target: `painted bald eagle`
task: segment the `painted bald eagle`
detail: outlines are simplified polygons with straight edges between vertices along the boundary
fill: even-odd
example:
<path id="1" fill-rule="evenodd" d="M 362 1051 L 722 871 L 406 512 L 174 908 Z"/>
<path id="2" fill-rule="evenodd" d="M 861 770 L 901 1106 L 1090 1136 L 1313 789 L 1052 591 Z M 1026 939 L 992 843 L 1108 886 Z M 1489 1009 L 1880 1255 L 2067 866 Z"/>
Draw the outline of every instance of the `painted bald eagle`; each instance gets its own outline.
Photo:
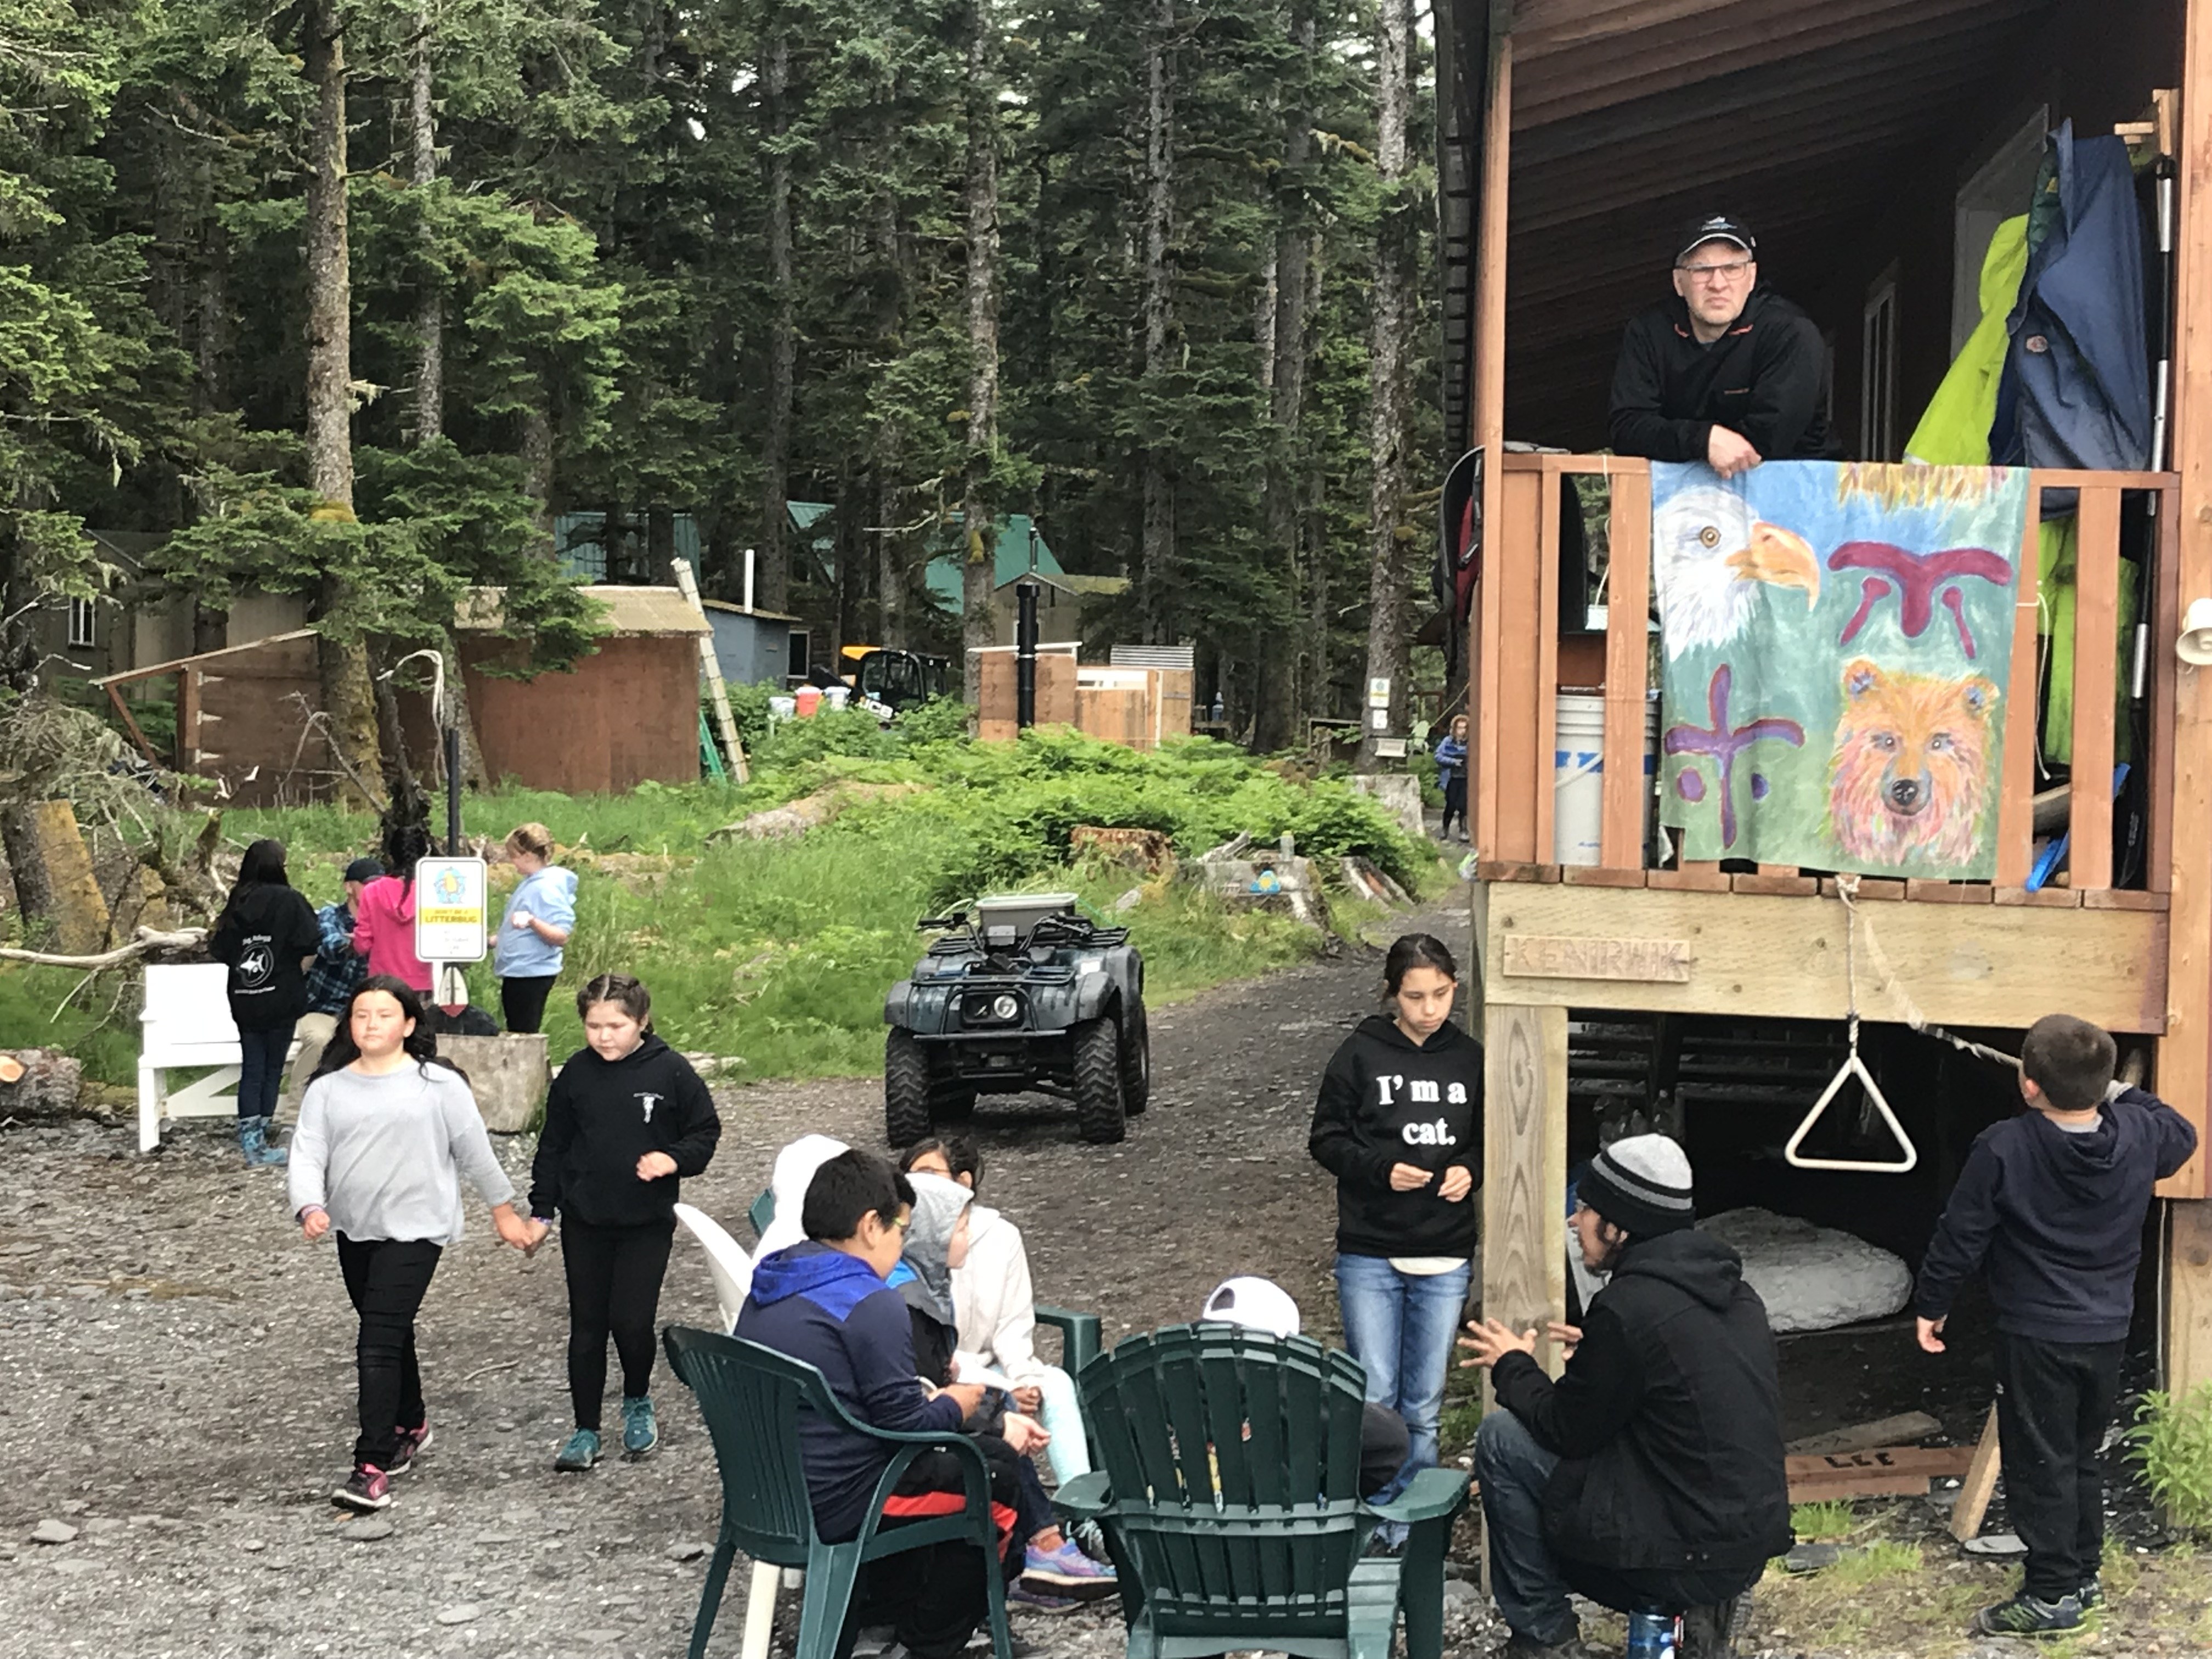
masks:
<path id="1" fill-rule="evenodd" d="M 1805 592 L 1808 607 L 1818 601 L 1820 563 L 1804 538 L 1785 528 L 1754 518 L 1743 497 L 1732 490 L 1701 485 L 1680 491 L 1653 514 L 1653 551 L 1666 652 L 1670 660 L 1695 647 L 1725 645 L 1742 630 L 1763 588 L 1796 587 Z"/>

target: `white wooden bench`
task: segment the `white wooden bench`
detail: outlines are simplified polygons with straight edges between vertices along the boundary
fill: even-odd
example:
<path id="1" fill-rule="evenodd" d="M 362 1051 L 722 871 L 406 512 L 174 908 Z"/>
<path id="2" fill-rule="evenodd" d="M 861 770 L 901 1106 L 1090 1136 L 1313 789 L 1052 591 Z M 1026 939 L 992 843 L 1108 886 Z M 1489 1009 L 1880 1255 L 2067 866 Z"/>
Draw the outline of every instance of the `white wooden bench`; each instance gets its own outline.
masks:
<path id="1" fill-rule="evenodd" d="M 242 1051 L 227 1000 L 228 968 L 220 963 L 149 966 L 145 969 L 141 1054 L 138 1066 L 139 1138 L 142 1152 L 159 1146 L 161 1118 L 234 1116 Z M 165 1072 L 181 1067 L 218 1069 L 172 1094 L 168 1091 Z"/>

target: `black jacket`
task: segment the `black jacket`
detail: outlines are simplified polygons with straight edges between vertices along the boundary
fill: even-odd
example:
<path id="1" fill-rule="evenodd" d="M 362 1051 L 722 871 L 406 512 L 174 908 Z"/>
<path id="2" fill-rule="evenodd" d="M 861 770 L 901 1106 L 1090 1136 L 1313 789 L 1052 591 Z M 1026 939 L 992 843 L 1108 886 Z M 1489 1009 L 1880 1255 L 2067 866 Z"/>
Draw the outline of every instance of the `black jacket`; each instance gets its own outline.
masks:
<path id="1" fill-rule="evenodd" d="M 672 1223 L 682 1178 L 703 1173 L 715 1150 L 722 1127 L 708 1091 L 686 1059 L 649 1033 L 637 1048 L 620 1061 L 608 1062 L 586 1048 L 567 1060 L 548 1094 L 545 1121 L 533 1164 L 530 1206 L 532 1216 L 550 1218 L 557 1210 L 564 1218 L 599 1227 Z M 676 1162 L 676 1174 L 641 1181 L 635 1165 L 648 1152 L 663 1152 Z"/>
<path id="2" fill-rule="evenodd" d="M 1916 1298 L 1917 1313 L 1932 1320 L 1948 1316 L 1962 1281 L 1985 1261 L 1990 1295 L 2001 1332 L 2063 1343 L 2094 1343 L 2124 1340 L 2131 1322 L 2144 1220 L 2155 1180 L 2174 1174 L 2197 1148 L 2197 1131 L 2172 1108 L 2141 1089 L 2129 1089 L 2104 1107 L 2100 1126 L 2087 1134 L 2069 1133 L 2033 1109 L 1986 1129 L 1975 1140 L 1923 1258 Z"/>
<path id="3" fill-rule="evenodd" d="M 1765 459 L 1832 458 L 1839 454 L 1826 419 L 1826 352 L 1819 330 L 1802 311 L 1780 295 L 1755 288 L 1735 325 L 1709 347 L 1694 338 L 1686 302 L 1677 295 L 1636 317 L 1625 331 L 1612 392 L 1609 428 L 1613 447 L 1621 454 L 1670 461 L 1705 461 L 1711 427 L 1720 424 L 1746 437 Z"/>
<path id="4" fill-rule="evenodd" d="M 1741 1259 L 1727 1244 L 1688 1229 L 1630 1244 L 1584 1317 L 1581 1343 L 1555 1384 L 1527 1354 L 1507 1354 L 1493 1369 L 1497 1397 L 1559 1462 L 1542 1500 L 1545 1537 L 1560 1555 L 1620 1569 L 1723 1570 L 1753 1567 L 1787 1551 L 1792 1541 L 1775 1346 L 1763 1304 L 1742 1279 Z"/>
<path id="5" fill-rule="evenodd" d="M 1339 1219 L 1336 1246 L 1340 1254 L 1376 1256 L 1469 1255 L 1478 1237 L 1478 1192 L 1483 1158 L 1483 1048 L 1463 1030 L 1449 1021 L 1418 1047 L 1387 1016 L 1368 1016 L 1334 1055 L 1322 1083 L 1310 1133 L 1310 1152 L 1337 1179 Z M 1389 1168 L 1401 1161 L 1439 1173 L 1455 1164 L 1469 1170 L 1476 1184 L 1458 1201 L 1445 1201 L 1430 1187 L 1401 1193 L 1390 1188 Z"/>
<path id="6" fill-rule="evenodd" d="M 234 893 L 220 915 L 207 944 L 210 955 L 230 968 L 227 989 L 234 1022 L 240 1030 L 271 1030 L 296 1020 L 308 1010 L 301 960 L 313 957 L 320 947 L 320 927 L 313 909 L 295 889 L 271 883 L 258 883 Z"/>

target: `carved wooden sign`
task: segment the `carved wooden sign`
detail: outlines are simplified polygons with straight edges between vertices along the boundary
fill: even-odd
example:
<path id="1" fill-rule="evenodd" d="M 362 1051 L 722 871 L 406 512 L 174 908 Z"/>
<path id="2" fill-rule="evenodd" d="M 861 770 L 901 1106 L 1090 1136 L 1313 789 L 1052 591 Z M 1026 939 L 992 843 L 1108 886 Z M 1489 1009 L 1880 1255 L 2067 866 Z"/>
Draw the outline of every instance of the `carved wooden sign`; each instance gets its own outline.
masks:
<path id="1" fill-rule="evenodd" d="M 1536 935 L 1507 933 L 1503 940 L 1503 968 L 1506 976 L 1652 982 L 1687 982 L 1692 960 L 1689 941 L 1678 939 Z"/>

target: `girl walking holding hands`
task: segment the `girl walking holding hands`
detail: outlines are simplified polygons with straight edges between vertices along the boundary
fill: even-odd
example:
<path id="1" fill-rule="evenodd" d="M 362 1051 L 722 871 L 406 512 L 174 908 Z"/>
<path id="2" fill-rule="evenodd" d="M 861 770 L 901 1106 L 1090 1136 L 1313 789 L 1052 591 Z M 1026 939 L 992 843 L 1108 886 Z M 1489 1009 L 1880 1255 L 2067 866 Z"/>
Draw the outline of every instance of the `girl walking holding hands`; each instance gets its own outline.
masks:
<path id="1" fill-rule="evenodd" d="M 522 1249 L 532 1241 L 528 1224 L 512 1210 L 513 1187 L 500 1166 L 465 1077 L 436 1056 L 417 994 L 401 980 L 374 975 L 357 989 L 304 1093 L 289 1164 L 290 1201 L 307 1242 L 333 1231 L 346 1291 L 361 1320 L 356 1347 L 359 1423 L 352 1473 L 333 1495 L 341 1504 L 368 1511 L 387 1506 L 391 1478 L 406 1470 L 431 1441 L 416 1351 L 415 1319 L 443 1250 L 464 1234 L 460 1175 L 491 1205 L 494 1226 L 502 1242 Z"/>
<path id="2" fill-rule="evenodd" d="M 1339 1182 L 1336 1276 L 1347 1349 L 1365 1370 L 1368 1401 L 1399 1413 L 1411 1437 L 1407 1466 L 1376 1500 L 1394 1498 L 1415 1471 L 1436 1465 L 1441 1406 L 1455 1338 L 1471 1279 L 1471 1257 L 1479 1233 L 1475 1203 L 1483 1152 L 1483 1049 L 1449 1018 L 1457 988 L 1456 965 L 1447 946 L 1429 934 L 1407 934 L 1393 944 L 1384 965 L 1387 1012 L 1366 1018 L 1331 1060 L 1321 1086 L 1310 1135 L 1310 1151 Z"/>
<path id="3" fill-rule="evenodd" d="M 555 849 L 550 832 L 543 823 L 527 823 L 515 828 L 504 844 L 520 878 L 507 905 L 494 950 L 494 969 L 500 981 L 502 1015 L 510 1033 L 539 1032 L 548 996 L 563 965 L 564 949 L 574 926 L 577 878 L 574 872 L 551 863 Z"/>
<path id="4" fill-rule="evenodd" d="M 532 1175 L 529 1244 L 535 1249 L 559 1218 L 571 1322 L 567 1364 L 576 1427 L 556 1457 L 556 1469 L 581 1472 L 599 1460 L 608 1338 L 614 1340 L 623 1371 L 623 1445 L 632 1457 L 647 1455 L 658 1445 L 657 1419 L 648 1390 L 654 1355 L 658 1300 L 671 1249 L 681 1179 L 706 1170 L 722 1128 L 710 1094 L 691 1065 L 652 1031 L 647 989 L 633 976 L 605 973 L 586 982 L 576 999 L 588 1046 L 565 1062 L 551 1089 Z"/>

